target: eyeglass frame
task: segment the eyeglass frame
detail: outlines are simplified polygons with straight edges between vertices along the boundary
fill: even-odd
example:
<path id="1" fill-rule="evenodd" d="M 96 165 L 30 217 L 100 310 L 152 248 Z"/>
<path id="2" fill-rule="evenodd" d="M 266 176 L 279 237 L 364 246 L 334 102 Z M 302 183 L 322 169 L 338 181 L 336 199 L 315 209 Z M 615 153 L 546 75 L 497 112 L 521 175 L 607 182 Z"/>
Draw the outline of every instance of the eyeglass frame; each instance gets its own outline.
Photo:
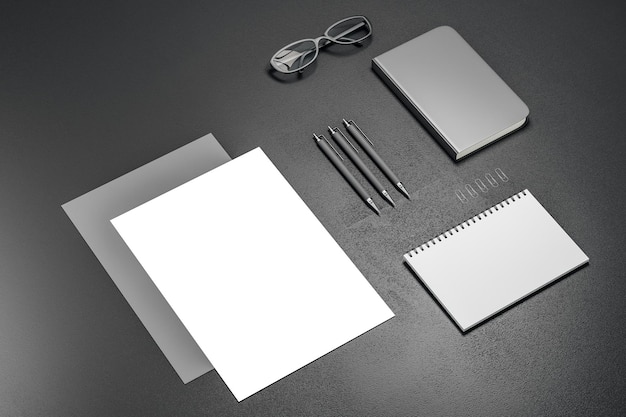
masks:
<path id="1" fill-rule="evenodd" d="M 370 21 L 364 15 L 355 15 L 340 20 L 330 25 L 323 34 L 325 35 L 315 38 L 305 38 L 291 43 L 281 48 L 274 54 L 270 60 L 270 66 L 277 71 L 284 74 L 300 73 L 317 59 L 320 49 L 331 43 L 335 43 L 345 45 L 358 44 L 372 35 L 373 29 Z M 297 69 L 286 71 L 283 70 L 274 65 L 274 61 L 279 53 L 288 49 L 290 47 L 304 42 L 306 41 L 312 41 L 315 46 L 315 56 L 305 65 Z M 344 22 L 356 18 L 361 18 L 366 22 L 354 26 L 334 37 L 328 36 L 328 31 L 334 27 Z M 369 27 L 369 32 L 361 38 L 357 40 L 346 42 L 339 41 L 340 38 L 358 29 L 364 23 Z M 320 45 L 321 40 L 326 40 L 331 41 Z"/>

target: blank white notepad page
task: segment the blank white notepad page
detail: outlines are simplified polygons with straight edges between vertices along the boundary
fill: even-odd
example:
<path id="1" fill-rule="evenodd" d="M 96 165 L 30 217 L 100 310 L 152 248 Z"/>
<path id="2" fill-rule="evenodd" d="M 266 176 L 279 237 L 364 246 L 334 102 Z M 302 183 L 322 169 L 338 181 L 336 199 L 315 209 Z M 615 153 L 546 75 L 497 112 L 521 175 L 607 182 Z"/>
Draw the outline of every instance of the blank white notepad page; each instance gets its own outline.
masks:
<path id="1" fill-rule="evenodd" d="M 394 316 L 392 312 L 262 151 L 257 148 L 112 220 L 114 226 L 207 356 L 236 398 L 240 401 Z"/>
<path id="2" fill-rule="evenodd" d="M 524 191 L 489 209 L 405 255 L 405 259 L 420 278 L 463 331 L 472 327 L 587 262 L 588 258 L 528 190 Z"/>

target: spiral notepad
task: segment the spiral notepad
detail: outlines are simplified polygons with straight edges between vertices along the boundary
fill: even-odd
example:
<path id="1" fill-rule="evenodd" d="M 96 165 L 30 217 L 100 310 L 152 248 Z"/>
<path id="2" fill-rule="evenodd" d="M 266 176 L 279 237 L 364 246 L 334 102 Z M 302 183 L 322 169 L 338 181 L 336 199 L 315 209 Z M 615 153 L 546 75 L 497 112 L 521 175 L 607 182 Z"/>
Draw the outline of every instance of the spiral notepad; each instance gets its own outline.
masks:
<path id="1" fill-rule="evenodd" d="M 587 263 L 590 260 L 528 190 L 524 190 L 417 247 L 404 255 L 406 261 L 463 332 L 466 331 L 559 278 Z"/>

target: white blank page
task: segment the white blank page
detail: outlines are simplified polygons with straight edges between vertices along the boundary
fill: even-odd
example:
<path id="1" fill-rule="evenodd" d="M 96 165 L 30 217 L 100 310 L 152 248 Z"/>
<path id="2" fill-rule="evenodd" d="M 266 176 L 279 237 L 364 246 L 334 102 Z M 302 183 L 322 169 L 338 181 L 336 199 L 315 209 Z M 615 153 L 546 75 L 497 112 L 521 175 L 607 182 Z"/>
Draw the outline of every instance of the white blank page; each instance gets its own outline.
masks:
<path id="1" fill-rule="evenodd" d="M 112 220 L 114 226 L 192 335 L 236 398 L 240 401 L 394 316 L 392 312 L 262 151 L 257 148 Z"/>
<path id="2" fill-rule="evenodd" d="M 528 190 L 523 191 L 425 244 L 404 255 L 405 259 L 462 330 L 465 331 L 578 267 L 588 262 L 588 258 Z"/>

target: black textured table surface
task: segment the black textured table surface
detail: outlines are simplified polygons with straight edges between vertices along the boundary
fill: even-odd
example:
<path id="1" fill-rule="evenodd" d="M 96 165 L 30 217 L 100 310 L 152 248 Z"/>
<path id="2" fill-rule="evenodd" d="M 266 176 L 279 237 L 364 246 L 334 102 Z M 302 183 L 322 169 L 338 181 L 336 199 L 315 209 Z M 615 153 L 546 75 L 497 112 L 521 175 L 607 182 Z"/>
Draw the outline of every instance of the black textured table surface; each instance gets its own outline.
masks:
<path id="1" fill-rule="evenodd" d="M 9 0 L 0 5 L 0 371 L 0 416 L 216 416 L 625 415 L 626 348 L 624 186 L 626 68 L 624 10 L 620 2 L 470 2 L 422 1 L 268 2 L 62 2 L 34 5 Z M 60 205 L 211 131 L 233 158 L 260 145 L 393 311 L 396 317 L 238 404 L 215 371 L 184 386 L 63 211 Z M 404 251 L 526 187 L 531 191 L 590 258 L 589 265 L 463 335 L 401 260 Z M 530 107 L 530 123 L 519 132 L 455 164 L 371 70 L 372 58 L 439 25 L 452 25 Z M 379 145 L 380 152 L 416 198 L 409 202 L 393 192 L 399 208 L 385 207 L 379 218 L 367 208 L 317 149 L 310 136 L 352 117 Z M 371 19 L 375 35 L 361 47 L 332 46 L 325 48 L 309 72 L 292 80 L 272 76 L 267 62 L 278 47 L 299 39 L 319 36 L 334 20 L 360 13 Z M 463 204 L 454 192 L 499 167 L 510 178 Z"/>

